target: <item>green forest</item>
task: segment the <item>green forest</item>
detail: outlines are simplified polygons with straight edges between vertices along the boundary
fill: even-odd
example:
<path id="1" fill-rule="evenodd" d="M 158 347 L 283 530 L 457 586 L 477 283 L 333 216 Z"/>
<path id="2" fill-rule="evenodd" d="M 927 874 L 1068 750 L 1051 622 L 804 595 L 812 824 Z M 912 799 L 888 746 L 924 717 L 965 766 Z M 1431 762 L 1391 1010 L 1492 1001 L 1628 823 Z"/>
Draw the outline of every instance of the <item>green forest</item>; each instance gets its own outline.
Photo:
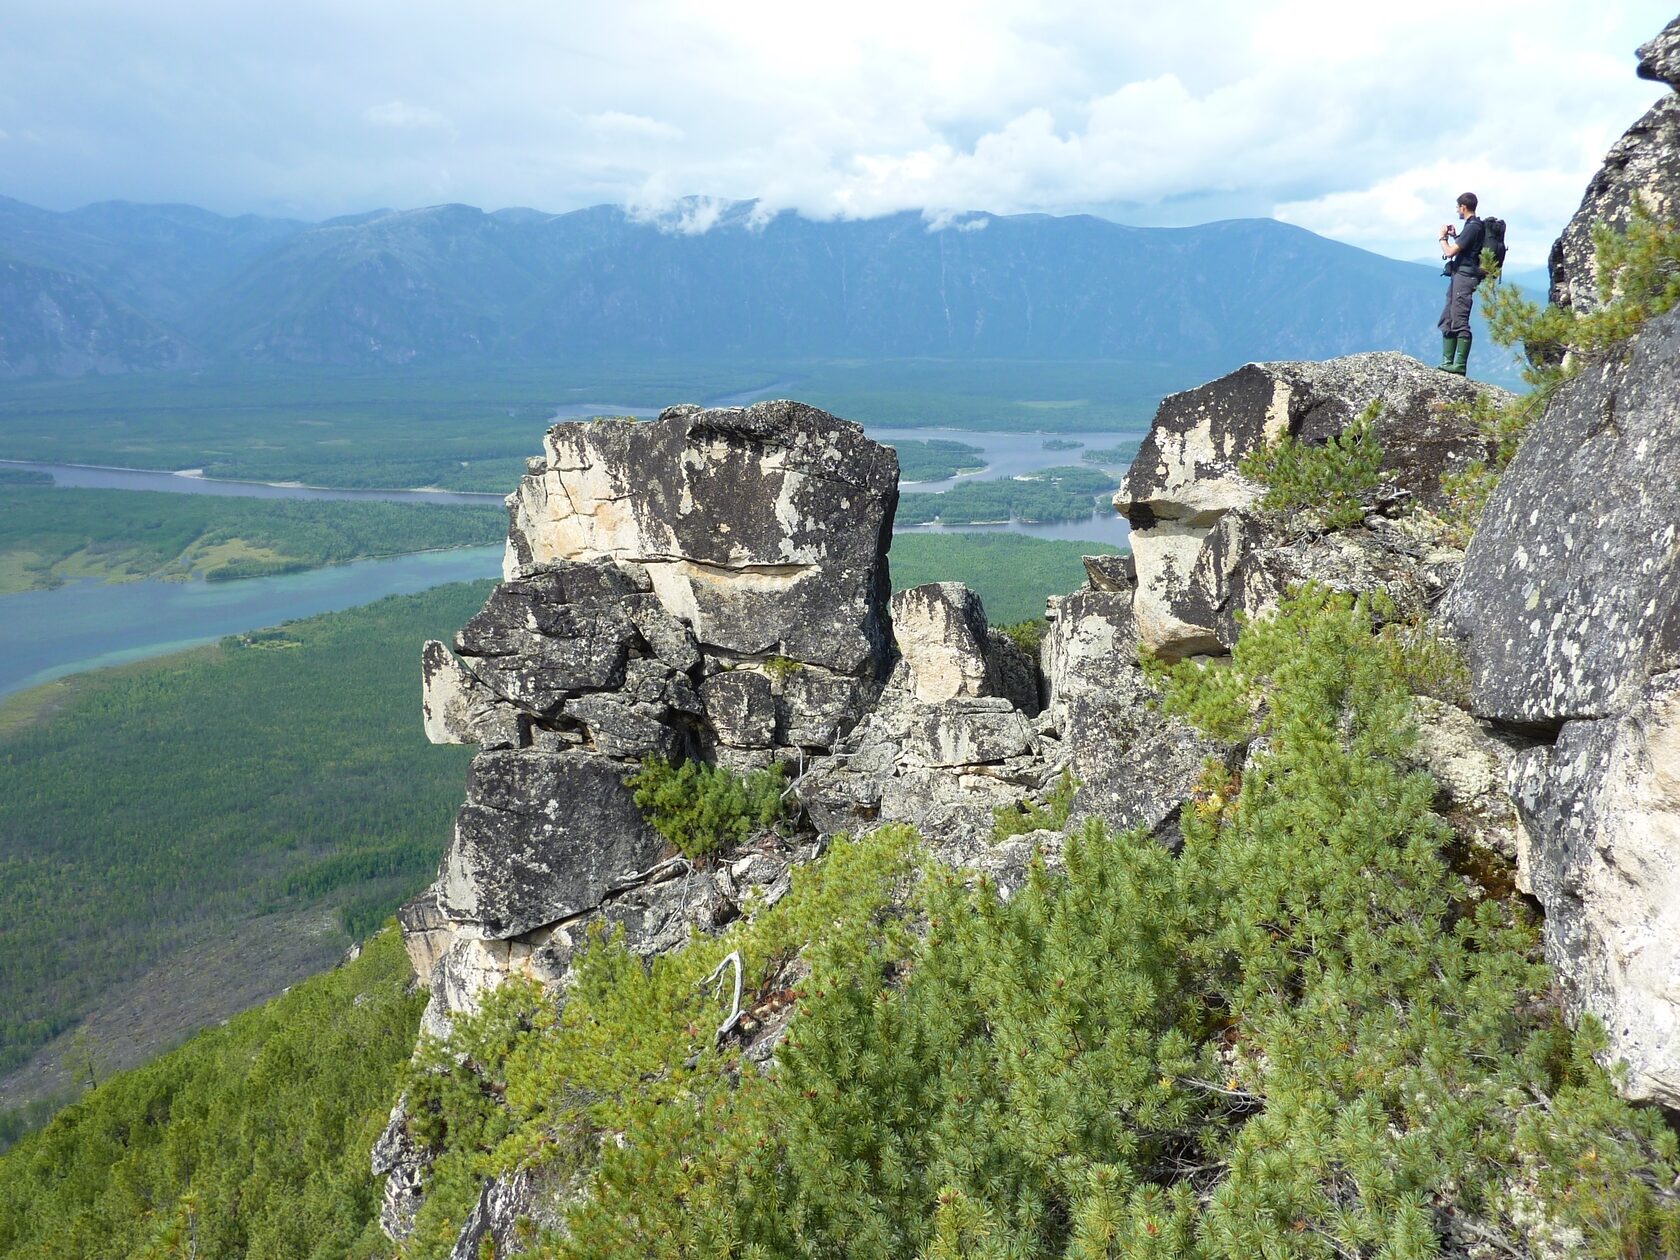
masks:
<path id="1" fill-rule="evenodd" d="M 1096 498 L 1114 490 L 1119 480 L 1106 471 L 1089 467 L 1057 466 L 1016 477 L 963 482 L 941 493 L 902 493 L 897 518 L 899 525 L 938 522 L 948 525 L 1008 522 L 1041 523 L 1087 520 L 1097 506 Z"/>
<path id="2" fill-rule="evenodd" d="M 461 546 L 494 544 L 506 536 L 506 512 L 498 503 L 481 506 L 242 498 L 155 492 L 43 487 L 0 483 L 0 593 L 54 586 L 68 578 L 99 577 L 110 579 L 201 575 L 212 581 L 302 570 L 361 558 Z"/>
<path id="3" fill-rule="evenodd" d="M 970 444 L 944 439 L 926 440 L 901 440 L 890 443 L 898 456 L 901 483 L 942 480 L 964 472 L 974 472 L 985 468 L 983 450 Z"/>
<path id="4" fill-rule="evenodd" d="M 0 1255 L 35 1260 L 184 1260 L 188 1257 L 246 1257 L 250 1260 L 342 1260 L 385 1254 L 375 1220 L 380 1188 L 368 1172 L 369 1150 L 385 1123 L 396 1073 L 411 1053 L 424 998 L 409 991 L 410 967 L 394 927 L 374 935 L 354 961 L 313 979 L 142 1067 L 108 1079 L 0 1161 Z"/>
<path id="5" fill-rule="evenodd" d="M 1224 365 L 1159 367 L 1097 362 L 895 360 L 885 361 L 615 361 L 595 358 L 571 364 L 399 368 L 369 371 L 221 367 L 198 374 L 20 381 L 0 384 L 0 458 L 166 469 L 201 468 L 208 476 L 340 487 L 439 488 L 504 493 L 517 481 L 560 405 L 655 412 L 666 406 L 765 389 L 772 396 L 794 396 L 864 425 L 1074 433 L 1145 427 L 1161 395 L 1217 375 Z"/>
<path id="6" fill-rule="evenodd" d="M 431 747 L 420 730 L 416 661 L 425 638 L 448 638 L 480 606 L 488 586 L 454 585 L 289 624 L 159 660 L 68 679 L 0 704 L 0 870 L 0 1075 L 22 1062 L 147 968 L 270 915 L 277 931 L 325 911 L 338 921 L 325 947 L 343 949 L 431 879 L 459 801 L 469 749 Z M 1071 589 L 1084 580 L 1079 555 L 1105 547 L 1008 535 L 901 536 L 891 554 L 897 587 L 957 578 L 976 587 L 996 624 L 1042 616 L 1045 596 Z"/>
<path id="7" fill-rule="evenodd" d="M 338 950 L 368 931 L 431 876 L 461 794 L 469 749 L 431 747 L 418 717 L 418 655 L 425 638 L 451 635 L 481 604 L 488 584 L 453 585 L 293 623 L 269 635 L 240 637 L 135 667 L 76 677 L 9 700 L 6 710 L 49 704 L 51 711 L 0 736 L 0 1037 L 0 1072 L 16 1066 L 122 984 L 163 958 L 192 950 L 256 917 L 326 908 L 339 917 Z"/>

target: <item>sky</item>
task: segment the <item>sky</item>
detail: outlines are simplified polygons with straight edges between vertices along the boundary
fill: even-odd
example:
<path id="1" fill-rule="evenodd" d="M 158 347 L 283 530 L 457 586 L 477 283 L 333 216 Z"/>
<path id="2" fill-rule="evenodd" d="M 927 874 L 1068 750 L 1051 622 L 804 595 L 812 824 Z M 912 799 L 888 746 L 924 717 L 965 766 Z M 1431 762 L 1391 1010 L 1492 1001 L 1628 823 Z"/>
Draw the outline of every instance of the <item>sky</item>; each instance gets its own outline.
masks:
<path id="1" fill-rule="evenodd" d="M 691 231 L 707 227 L 715 201 L 758 199 L 762 209 L 833 219 L 921 209 L 936 229 L 963 211 L 1095 213 L 1130 224 L 1179 226 L 1225 218 L 1271 216 L 1395 258 L 1427 258 L 1459 192 L 1469 189 L 1510 225 L 1511 267 L 1539 266 L 1610 144 L 1668 88 L 1635 78 L 1633 50 L 1675 16 L 1675 0 L 1485 0 L 1457 5 L 1239 0 L 1071 3 L 1060 0 L 851 0 L 843 6 L 768 0 L 472 0 L 6 0 L 0 8 L 0 194 L 60 211 L 103 199 L 197 204 L 216 211 L 306 218 L 452 202 L 561 211 L 612 201 Z"/>

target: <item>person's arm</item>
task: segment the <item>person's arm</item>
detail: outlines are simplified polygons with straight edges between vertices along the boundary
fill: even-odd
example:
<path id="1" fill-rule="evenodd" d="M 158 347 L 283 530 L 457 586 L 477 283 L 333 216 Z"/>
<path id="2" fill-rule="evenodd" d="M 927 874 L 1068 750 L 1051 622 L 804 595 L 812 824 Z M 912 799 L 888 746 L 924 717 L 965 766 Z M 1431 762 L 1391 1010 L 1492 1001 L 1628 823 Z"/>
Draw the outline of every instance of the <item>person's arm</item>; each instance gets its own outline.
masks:
<path id="1" fill-rule="evenodd" d="M 1471 252 L 1472 258 L 1479 257 L 1481 250 L 1481 244 L 1485 235 L 1479 222 L 1472 224 L 1467 222 L 1466 231 L 1455 240 L 1443 235 L 1443 257 L 1452 258 L 1462 252 Z"/>

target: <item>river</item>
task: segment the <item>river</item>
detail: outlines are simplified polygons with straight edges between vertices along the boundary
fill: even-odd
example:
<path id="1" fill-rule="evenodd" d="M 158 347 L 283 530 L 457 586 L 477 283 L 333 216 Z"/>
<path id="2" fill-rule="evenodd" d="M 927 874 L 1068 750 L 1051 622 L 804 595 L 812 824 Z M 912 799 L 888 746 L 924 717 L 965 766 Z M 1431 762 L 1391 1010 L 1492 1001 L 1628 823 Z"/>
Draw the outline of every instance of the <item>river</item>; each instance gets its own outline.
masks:
<path id="1" fill-rule="evenodd" d="M 82 670 L 128 662 L 213 641 L 222 636 L 365 603 L 392 594 L 415 593 L 446 582 L 500 577 L 501 546 L 440 551 L 361 561 L 299 573 L 226 582 L 144 580 L 114 584 L 86 578 L 54 589 L 0 595 L 0 697 Z"/>
<path id="2" fill-rule="evenodd" d="M 217 583 L 194 581 L 73 582 L 55 589 L 0 596 L 0 697 L 81 670 L 132 661 L 283 621 L 340 609 L 398 593 L 413 593 L 441 583 L 499 576 L 500 547 L 489 547 L 366 560 L 300 573 Z M 191 473 L 2 460 L 0 466 L 41 471 L 61 486 L 284 499 L 371 500 L 432 504 L 499 503 L 501 495 L 420 490 L 349 490 L 209 479 Z M 987 469 L 961 479 L 1013 476 L 1057 463 L 1077 464 L 1080 450 L 1046 451 L 1042 444 L 1053 435 L 880 427 L 867 431 L 882 442 L 944 438 L 981 448 Z M 1130 533 L 1124 519 L 1102 505 L 1087 520 L 1043 525 L 912 526 L 904 532 L 1007 532 L 1125 546 Z M 1135 443 L 1138 433 L 1097 433 L 1067 437 L 1093 449 Z M 954 478 L 938 482 L 904 484 L 907 493 L 938 491 L 957 483 Z M 578 404 L 561 412 L 632 414 L 603 404 Z M 734 405 L 746 396 L 717 401 Z"/>

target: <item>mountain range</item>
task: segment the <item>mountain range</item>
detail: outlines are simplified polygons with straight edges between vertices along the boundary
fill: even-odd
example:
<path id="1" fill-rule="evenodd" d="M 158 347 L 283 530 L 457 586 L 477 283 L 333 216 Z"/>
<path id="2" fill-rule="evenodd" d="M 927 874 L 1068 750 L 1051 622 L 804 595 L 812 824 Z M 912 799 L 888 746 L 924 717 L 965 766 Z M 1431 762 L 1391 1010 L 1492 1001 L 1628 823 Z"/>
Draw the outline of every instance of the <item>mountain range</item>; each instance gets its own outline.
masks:
<path id="1" fill-rule="evenodd" d="M 446 205 L 408 211 L 382 210 L 316 223 L 253 216 L 225 217 L 192 206 L 106 202 L 59 214 L 0 197 L 0 379 L 179 369 L 220 362 L 358 366 L 466 361 L 537 361 L 585 355 L 1006 358 L 1151 361 L 1321 358 L 1377 348 L 1429 353 L 1442 289 L 1434 268 L 1378 256 L 1273 220 L 1233 220 L 1186 228 L 1133 228 L 1090 216 L 973 214 L 938 223 L 914 211 L 864 220 L 814 221 L 789 212 L 762 217 L 750 201 L 657 222 L 605 205 L 559 214 Z"/>

